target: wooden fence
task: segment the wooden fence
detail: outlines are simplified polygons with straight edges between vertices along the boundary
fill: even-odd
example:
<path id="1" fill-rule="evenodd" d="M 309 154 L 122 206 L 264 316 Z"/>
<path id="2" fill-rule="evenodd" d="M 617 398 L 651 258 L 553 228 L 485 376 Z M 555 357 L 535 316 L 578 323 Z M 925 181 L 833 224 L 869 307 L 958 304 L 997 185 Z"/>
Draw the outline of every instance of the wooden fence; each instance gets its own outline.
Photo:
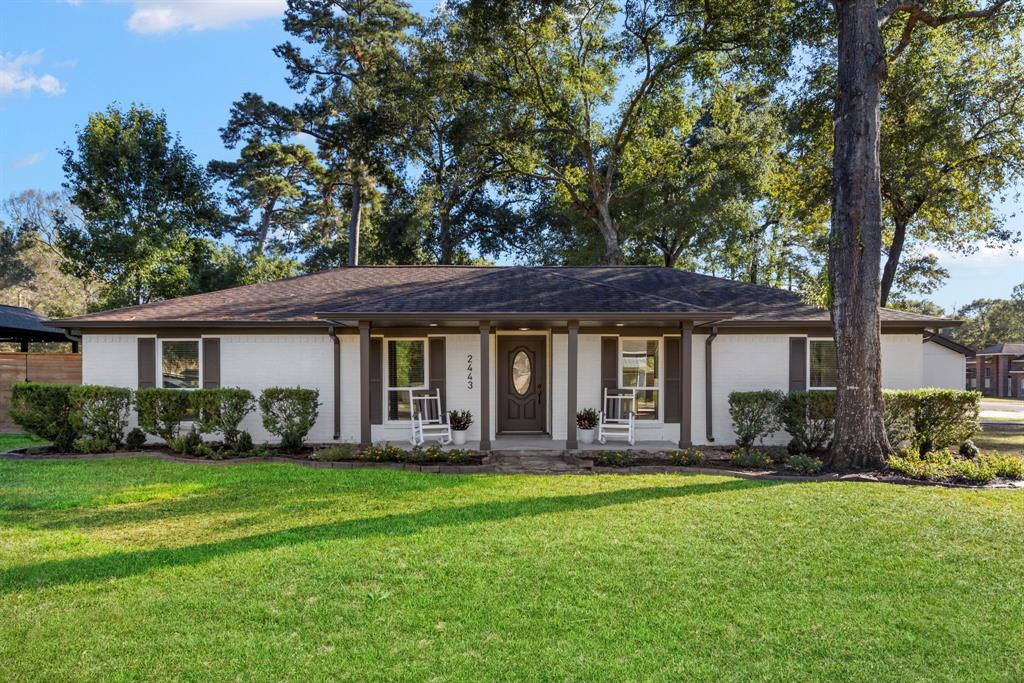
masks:
<path id="1" fill-rule="evenodd" d="M 25 381 L 70 384 L 82 384 L 82 355 L 75 353 L 0 353 L 0 433 L 21 431 L 19 427 L 12 422 L 8 413 L 10 404 L 12 387 L 16 382 Z"/>

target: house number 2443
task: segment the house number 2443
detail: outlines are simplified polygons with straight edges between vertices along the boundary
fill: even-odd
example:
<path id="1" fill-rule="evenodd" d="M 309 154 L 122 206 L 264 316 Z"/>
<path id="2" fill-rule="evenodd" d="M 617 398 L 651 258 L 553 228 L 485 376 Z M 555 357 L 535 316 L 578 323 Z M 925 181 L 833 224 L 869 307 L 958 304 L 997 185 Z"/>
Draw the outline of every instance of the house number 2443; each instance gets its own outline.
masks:
<path id="1" fill-rule="evenodd" d="M 473 354 L 467 354 L 466 363 L 466 383 L 467 389 L 473 389 Z"/>

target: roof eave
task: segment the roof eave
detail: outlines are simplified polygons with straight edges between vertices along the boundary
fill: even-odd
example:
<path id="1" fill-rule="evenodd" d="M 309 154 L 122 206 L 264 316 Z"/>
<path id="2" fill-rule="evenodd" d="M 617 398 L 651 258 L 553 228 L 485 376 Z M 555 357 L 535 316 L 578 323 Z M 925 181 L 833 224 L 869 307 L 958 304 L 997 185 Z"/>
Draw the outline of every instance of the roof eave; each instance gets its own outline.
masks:
<path id="1" fill-rule="evenodd" d="M 730 318 L 734 313 L 725 311 L 659 312 L 581 312 L 577 311 L 555 312 L 432 312 L 387 313 L 366 311 L 326 311 L 315 314 L 321 319 L 338 323 L 349 324 L 363 320 L 372 322 L 459 321 L 492 321 L 496 322 L 524 320 L 562 321 L 566 320 L 583 321 L 616 322 L 685 321 L 715 321 Z"/>

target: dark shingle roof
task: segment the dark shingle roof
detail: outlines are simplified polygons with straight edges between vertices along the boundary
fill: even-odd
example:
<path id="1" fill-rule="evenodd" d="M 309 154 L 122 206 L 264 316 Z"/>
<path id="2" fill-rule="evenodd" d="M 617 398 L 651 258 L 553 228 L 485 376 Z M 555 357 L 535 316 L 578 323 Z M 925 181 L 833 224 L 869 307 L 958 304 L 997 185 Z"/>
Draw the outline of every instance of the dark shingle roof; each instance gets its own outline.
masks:
<path id="1" fill-rule="evenodd" d="M 55 340 L 62 341 L 66 340 L 62 331 L 44 324 L 45 318 L 28 308 L 0 304 L 0 338 L 24 338 L 28 340 L 44 341 Z"/>
<path id="2" fill-rule="evenodd" d="M 667 316 L 689 314 L 711 317 L 718 312 L 738 323 L 828 323 L 828 311 L 805 304 L 792 292 L 667 268 L 651 267 L 548 267 L 364 266 L 336 269 L 314 274 L 65 319 L 59 322 L 68 328 L 92 324 L 210 322 L 253 323 L 312 323 L 320 320 L 323 313 L 339 318 L 356 313 L 371 315 L 522 314 L 544 315 L 574 313 L 612 316 L 619 314 Z M 948 325 L 950 321 L 906 312 L 883 310 L 882 321 L 927 326 Z"/>
<path id="3" fill-rule="evenodd" d="M 977 352 L 980 355 L 1024 355 L 1024 343 L 1010 342 L 1004 342 L 990 345 Z"/>
<path id="4" fill-rule="evenodd" d="M 951 350 L 972 358 L 975 354 L 974 350 L 969 347 L 959 343 L 952 339 L 944 335 L 928 335 L 922 340 L 926 343 L 931 342 Z"/>

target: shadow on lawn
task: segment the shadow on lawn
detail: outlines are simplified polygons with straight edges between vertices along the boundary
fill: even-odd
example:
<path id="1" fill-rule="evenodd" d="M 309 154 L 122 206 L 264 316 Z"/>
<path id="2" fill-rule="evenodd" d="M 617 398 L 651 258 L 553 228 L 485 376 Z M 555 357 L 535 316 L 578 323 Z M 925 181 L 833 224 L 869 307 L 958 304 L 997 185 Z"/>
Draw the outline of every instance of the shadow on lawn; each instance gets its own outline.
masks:
<path id="1" fill-rule="evenodd" d="M 478 503 L 461 507 L 433 509 L 417 512 L 304 526 L 228 540 L 175 548 L 115 552 L 96 557 L 50 561 L 0 570 L 0 593 L 127 577 L 155 569 L 197 564 L 231 554 L 259 550 L 266 550 L 315 542 L 365 538 L 406 536 L 427 529 L 485 522 L 496 522 L 522 517 L 589 510 L 608 506 L 771 486 L 778 482 L 732 480 L 723 482 L 625 489 L 588 494 L 530 498 L 521 500 Z"/>

